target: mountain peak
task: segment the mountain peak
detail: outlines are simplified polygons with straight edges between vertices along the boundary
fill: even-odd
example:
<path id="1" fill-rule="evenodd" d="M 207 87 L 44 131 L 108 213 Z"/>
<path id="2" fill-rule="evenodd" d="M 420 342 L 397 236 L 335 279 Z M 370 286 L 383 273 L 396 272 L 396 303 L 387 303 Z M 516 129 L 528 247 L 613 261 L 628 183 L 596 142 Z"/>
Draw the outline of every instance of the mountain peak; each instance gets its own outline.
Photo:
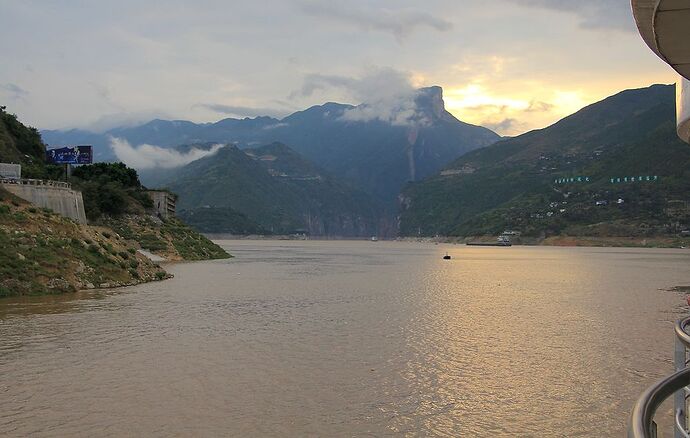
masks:
<path id="1" fill-rule="evenodd" d="M 443 98 L 443 89 L 439 86 L 431 86 L 418 89 L 417 95 L 415 101 L 419 108 L 429 111 L 435 117 L 441 118 L 445 112 L 445 106 Z"/>

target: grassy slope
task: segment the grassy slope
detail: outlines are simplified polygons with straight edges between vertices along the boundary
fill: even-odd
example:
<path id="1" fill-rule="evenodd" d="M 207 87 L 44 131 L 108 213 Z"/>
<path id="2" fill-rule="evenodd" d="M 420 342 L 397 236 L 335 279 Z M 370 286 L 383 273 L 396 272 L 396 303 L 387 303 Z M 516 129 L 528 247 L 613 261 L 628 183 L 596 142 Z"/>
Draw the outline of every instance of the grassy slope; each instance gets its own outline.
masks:
<path id="1" fill-rule="evenodd" d="M 178 219 L 161 220 L 151 214 L 153 203 L 140 182 L 136 171 L 127 167 L 121 163 L 98 163 L 88 166 L 81 166 L 74 171 L 72 180 L 76 188 L 82 190 L 87 218 L 92 223 L 107 226 L 115 230 L 121 235 L 142 247 L 170 260 L 199 260 L 225 258 L 231 257 L 224 250 L 195 231 Z"/>
<path id="2" fill-rule="evenodd" d="M 101 220 L 106 206 L 112 208 L 118 199 L 123 210 L 135 216 L 118 214 L 110 216 L 110 225 L 124 227 L 131 222 L 130 233 L 134 240 L 125 239 L 111 229 L 100 226 L 82 226 L 47 210 L 39 209 L 0 189 L 0 296 L 60 293 L 87 287 L 104 287 L 124 285 L 165 278 L 169 275 L 160 267 L 136 252 L 137 247 L 153 249 L 173 260 L 194 260 L 230 257 L 224 250 L 176 219 L 162 223 L 146 215 L 145 196 L 133 170 L 125 168 L 117 169 L 120 177 L 130 177 L 137 181 L 136 187 L 128 187 L 98 175 L 86 180 L 75 181 L 75 188 L 83 190 L 85 205 L 99 217 L 90 217 L 92 224 L 105 225 L 106 221 Z M 45 146 L 36 130 L 26 126 L 2 109 L 0 113 L 0 162 L 21 162 L 23 177 L 58 179 L 62 169 L 44 164 Z"/>
<path id="3" fill-rule="evenodd" d="M 100 222 L 116 231 L 121 236 L 138 244 L 142 248 L 172 261 L 187 260 L 203 260 L 231 258 L 229 254 L 219 246 L 194 230 L 178 219 L 174 218 L 162 221 L 155 217 L 143 215 L 124 215 L 113 218 L 102 218 Z"/>
<path id="4" fill-rule="evenodd" d="M 168 274 L 159 266 L 137 253 L 134 247 L 107 228 L 78 225 L 72 221 L 50 211 L 36 208 L 0 188 L 0 297 L 8 296 L 62 293 L 90 287 L 110 287 L 136 284 L 142 282 L 166 278 Z"/>

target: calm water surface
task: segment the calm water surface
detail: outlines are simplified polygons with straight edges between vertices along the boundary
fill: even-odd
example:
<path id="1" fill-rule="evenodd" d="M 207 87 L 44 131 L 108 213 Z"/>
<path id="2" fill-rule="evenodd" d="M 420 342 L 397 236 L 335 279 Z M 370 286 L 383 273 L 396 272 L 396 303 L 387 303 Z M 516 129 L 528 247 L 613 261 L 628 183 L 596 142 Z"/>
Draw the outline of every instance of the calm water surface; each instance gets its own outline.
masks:
<path id="1" fill-rule="evenodd" d="M 679 250 L 548 248 L 486 248 L 394 242 L 337 242 L 221 241 L 237 258 L 230 260 L 170 265 L 176 279 L 128 288 L 59 297 L 0 301 L 0 436 L 518 436 L 623 436 L 627 415 L 636 396 L 647 385 L 672 370 L 672 322 L 685 310 L 684 297 L 667 288 L 690 284 L 690 252 Z M 454 259 L 440 260 L 447 250 Z"/>

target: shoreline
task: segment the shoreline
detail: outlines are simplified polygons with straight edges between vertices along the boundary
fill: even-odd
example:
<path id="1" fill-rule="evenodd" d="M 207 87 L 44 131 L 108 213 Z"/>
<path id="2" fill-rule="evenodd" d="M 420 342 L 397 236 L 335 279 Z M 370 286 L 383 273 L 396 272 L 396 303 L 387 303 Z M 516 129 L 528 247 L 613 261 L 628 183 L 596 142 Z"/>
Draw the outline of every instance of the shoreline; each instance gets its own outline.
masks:
<path id="1" fill-rule="evenodd" d="M 685 249 L 690 248 L 690 238 L 670 236 L 634 237 L 635 236 L 622 237 L 618 236 L 604 237 L 576 236 L 552 236 L 545 238 L 536 238 L 520 236 L 511 239 L 512 246 L 553 246 L 570 247 L 653 248 L 668 248 Z M 273 235 L 241 235 L 205 233 L 203 235 L 211 240 L 286 241 L 371 241 L 369 237 L 317 236 Z M 420 237 L 403 236 L 392 238 L 377 238 L 382 242 L 390 241 L 413 242 L 440 243 L 463 245 L 469 242 L 475 242 L 492 243 L 496 241 L 496 236 L 478 236 L 460 237 L 448 236 Z"/>

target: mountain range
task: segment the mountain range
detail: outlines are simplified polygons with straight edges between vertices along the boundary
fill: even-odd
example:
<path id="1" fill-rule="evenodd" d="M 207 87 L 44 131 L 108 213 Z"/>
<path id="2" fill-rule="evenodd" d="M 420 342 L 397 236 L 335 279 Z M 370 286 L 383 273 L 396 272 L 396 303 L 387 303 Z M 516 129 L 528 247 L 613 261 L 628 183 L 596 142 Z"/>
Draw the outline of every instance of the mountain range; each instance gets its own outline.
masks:
<path id="1" fill-rule="evenodd" d="M 146 185 L 166 185 L 180 194 L 181 216 L 201 230 L 211 232 L 260 233 L 306 232 L 315 235 L 340 236 L 442 235 L 459 236 L 498 234 L 507 229 L 538 238 L 552 235 L 637 236 L 672 234 L 690 227 L 690 149 L 675 136 L 674 86 L 656 85 L 647 88 L 624 91 L 588 106 L 550 126 L 503 140 L 490 130 L 460 122 L 445 110 L 440 86 L 418 90 L 411 101 L 394 108 L 384 117 L 376 104 L 349 105 L 326 103 L 282 118 L 227 119 L 211 124 L 158 120 L 133 128 L 118 128 L 102 134 L 48 131 L 43 135 L 52 144 L 102 141 L 100 152 L 107 151 L 106 135 L 124 139 L 133 144 L 155 144 L 178 152 L 212 148 L 216 142 L 229 143 L 213 154 L 171 170 L 154 169 L 141 173 Z"/>
<path id="2" fill-rule="evenodd" d="M 675 132 L 675 91 L 673 86 L 655 85 L 648 88 L 624 91 L 585 108 L 546 128 L 533 131 L 466 154 L 449 164 L 439 173 L 422 181 L 409 184 L 401 196 L 401 235 L 448 235 L 465 236 L 500 233 L 505 230 L 516 230 L 526 235 L 543 237 L 557 234 L 600 236 L 638 236 L 676 233 L 690 226 L 690 147 L 679 140 Z"/>
<path id="3" fill-rule="evenodd" d="M 334 103 L 327 103 L 294 113 L 282 119 L 263 117 L 239 119 L 225 119 L 215 123 L 198 124 L 186 121 L 154 120 L 140 126 L 115 128 L 101 134 L 80 130 L 56 131 L 42 131 L 43 140 L 53 147 L 74 144 L 93 144 L 96 160 L 107 161 L 118 159 L 109 145 L 111 137 L 127 140 L 132 145 L 148 144 L 165 147 L 211 142 L 234 144 L 243 149 L 278 142 L 288 145 L 304 157 L 346 183 L 372 195 L 390 206 L 394 206 L 398 194 L 406 182 L 419 180 L 436 172 L 449 162 L 472 150 L 486 146 L 501 138 L 489 129 L 464 123 L 445 110 L 441 87 L 420 88 L 408 101 L 393 105 L 382 112 L 379 103 L 365 103 L 358 106 Z"/>

